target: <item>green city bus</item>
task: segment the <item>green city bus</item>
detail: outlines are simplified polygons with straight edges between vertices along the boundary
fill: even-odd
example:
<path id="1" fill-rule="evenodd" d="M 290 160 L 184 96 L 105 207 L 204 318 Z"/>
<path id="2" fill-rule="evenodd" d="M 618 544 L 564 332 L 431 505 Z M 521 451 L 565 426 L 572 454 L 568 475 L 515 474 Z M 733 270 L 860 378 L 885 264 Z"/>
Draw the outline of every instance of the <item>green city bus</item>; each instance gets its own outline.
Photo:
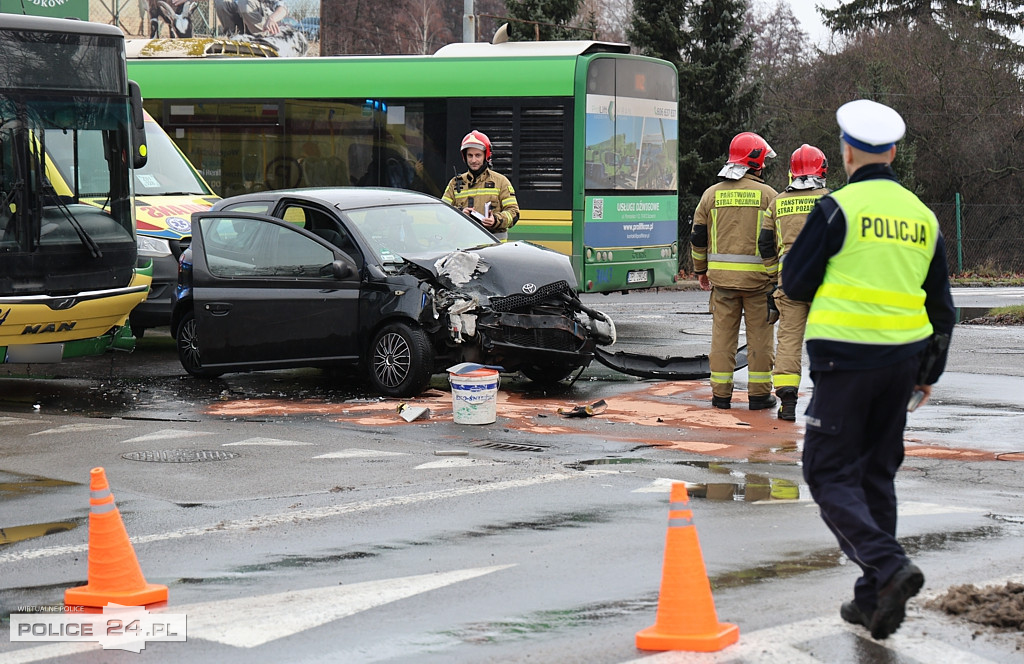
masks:
<path id="1" fill-rule="evenodd" d="M 629 54 L 626 45 L 576 41 L 452 44 L 429 56 L 352 56 L 313 58 L 138 58 L 128 60 L 129 75 L 140 84 L 146 106 L 213 188 L 225 196 L 265 189 L 340 185 L 401 187 L 441 196 L 451 176 L 465 169 L 459 150 L 461 139 L 472 128 L 486 133 L 494 144 L 493 169 L 510 177 L 516 188 L 522 216 L 508 238 L 533 242 L 570 256 L 583 292 L 610 292 L 670 285 L 678 275 L 677 75 L 672 63 Z"/>

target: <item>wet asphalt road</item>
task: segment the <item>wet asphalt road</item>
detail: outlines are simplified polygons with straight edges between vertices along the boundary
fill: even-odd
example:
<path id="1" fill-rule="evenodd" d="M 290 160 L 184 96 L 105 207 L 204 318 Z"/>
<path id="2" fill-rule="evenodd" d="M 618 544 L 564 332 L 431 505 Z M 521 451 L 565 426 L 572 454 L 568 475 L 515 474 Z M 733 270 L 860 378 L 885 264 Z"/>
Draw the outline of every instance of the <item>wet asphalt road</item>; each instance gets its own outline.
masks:
<path id="1" fill-rule="evenodd" d="M 444 379 L 414 404 L 431 408 L 431 419 L 406 424 L 394 413 L 397 402 L 374 399 L 353 378 L 308 371 L 233 374 L 212 382 L 183 377 L 169 337 L 156 333 L 143 340 L 135 353 L 44 367 L 9 367 L 0 381 L 0 526 L 12 543 L 0 546 L 0 661 L 97 662 L 97 643 L 10 643 L 6 616 L 24 606 L 60 604 L 65 589 L 85 582 L 89 468 L 103 465 L 147 580 L 170 587 L 169 613 L 185 613 L 189 621 L 187 643 L 150 643 L 142 654 L 103 650 L 102 661 L 132 661 L 485 662 L 839 662 L 1020 661 L 1021 634 L 996 634 L 941 616 L 914 600 L 905 628 L 881 645 L 835 615 L 857 575 L 841 558 L 804 487 L 798 465 L 802 423 L 780 423 L 768 412 L 710 411 L 708 384 L 640 381 L 594 366 L 565 391 L 538 392 L 514 376 L 504 376 L 496 424 L 476 427 L 454 424 Z M 1019 572 L 1024 503 L 1020 480 L 1024 329 L 961 326 L 956 330 L 949 370 L 936 389 L 934 401 L 912 415 L 907 432 L 908 459 L 899 477 L 902 540 L 929 578 L 923 593 L 937 594 L 953 584 L 1003 581 Z M 634 649 L 634 633 L 653 624 L 659 601 L 669 484 L 689 483 L 700 546 L 673 559 L 703 557 L 719 619 L 740 625 L 740 643 L 717 655 L 652 655 Z M 706 354 L 711 338 L 705 295 L 695 291 L 592 298 L 588 303 L 613 315 L 625 350 L 666 355 Z M 956 293 L 957 305 L 968 309 L 1024 302 L 1024 289 L 973 289 Z M 556 411 L 603 399 L 608 408 L 594 418 L 565 419 Z"/>

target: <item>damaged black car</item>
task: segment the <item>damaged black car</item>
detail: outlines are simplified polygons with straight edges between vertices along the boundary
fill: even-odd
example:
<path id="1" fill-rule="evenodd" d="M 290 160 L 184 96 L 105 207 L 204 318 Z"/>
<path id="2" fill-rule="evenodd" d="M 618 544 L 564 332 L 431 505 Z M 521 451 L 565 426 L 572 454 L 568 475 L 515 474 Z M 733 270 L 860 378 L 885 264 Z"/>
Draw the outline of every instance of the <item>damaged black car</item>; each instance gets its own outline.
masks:
<path id="1" fill-rule="evenodd" d="M 195 376 L 212 377 L 228 372 L 313 366 L 357 365 L 375 391 L 393 397 L 413 397 L 424 390 L 434 375 L 461 361 L 497 365 L 543 383 L 558 382 L 590 364 L 597 346 L 615 343 L 615 324 L 604 314 L 585 306 L 578 297 L 575 277 L 567 256 L 527 242 L 502 243 L 462 213 L 428 195 L 395 189 L 326 188 L 259 192 L 226 199 L 193 217 L 193 241 L 181 258 L 171 327 L 184 370 Z"/>

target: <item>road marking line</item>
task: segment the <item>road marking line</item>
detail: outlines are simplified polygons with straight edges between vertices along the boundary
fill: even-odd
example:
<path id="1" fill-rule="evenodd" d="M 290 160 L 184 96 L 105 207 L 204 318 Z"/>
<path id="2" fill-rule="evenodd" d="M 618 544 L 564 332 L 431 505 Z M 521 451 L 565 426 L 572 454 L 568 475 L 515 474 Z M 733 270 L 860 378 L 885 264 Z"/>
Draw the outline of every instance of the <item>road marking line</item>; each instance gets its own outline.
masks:
<path id="1" fill-rule="evenodd" d="M 28 418 L 20 418 L 4 416 L 5 417 L 0 417 L 0 426 L 32 423 L 37 424 L 41 422 L 45 423 L 49 423 L 48 421 Z"/>
<path id="2" fill-rule="evenodd" d="M 469 458 L 449 458 L 425 463 L 414 467 L 414 469 L 435 469 L 476 466 L 478 467 L 499 465 L 497 462 L 488 460 L 480 460 Z"/>
<path id="3" fill-rule="evenodd" d="M 126 443 L 168 439 L 174 439 L 199 436 L 214 435 L 210 432 L 195 431 L 182 429 L 165 429 L 122 441 Z"/>
<path id="4" fill-rule="evenodd" d="M 898 502 L 897 510 L 898 516 L 902 517 L 917 516 L 926 516 L 958 513 L 967 514 L 985 514 L 987 510 L 930 503 L 909 501 L 905 502 Z"/>
<path id="5" fill-rule="evenodd" d="M 33 436 L 62 433 L 84 432 L 91 431 L 110 430 L 124 428 L 129 428 L 129 425 L 125 425 L 92 423 L 78 423 L 76 424 L 65 425 L 54 428 L 32 433 L 27 435 Z"/>
<path id="6" fill-rule="evenodd" d="M 389 456 L 402 456 L 407 454 L 405 453 L 354 448 L 350 448 L 342 451 L 334 452 L 313 457 L 314 459 L 343 458 L 369 458 Z"/>
<path id="7" fill-rule="evenodd" d="M 682 481 L 668 478 L 657 478 L 647 485 L 633 490 L 632 493 L 670 493 L 672 485 Z"/>
<path id="8" fill-rule="evenodd" d="M 347 585 L 338 585 L 257 596 L 250 596 L 167 608 L 166 612 L 183 613 L 188 617 L 188 639 L 198 638 L 241 648 L 253 648 L 381 605 L 516 566 L 510 564 L 364 582 Z"/>
<path id="9" fill-rule="evenodd" d="M 313 445 L 313 443 L 300 441 L 285 440 L 259 437 L 255 437 L 236 442 L 223 444 L 222 446 L 306 446 Z"/>
<path id="10" fill-rule="evenodd" d="M 238 520 L 218 522 L 210 525 L 133 537 L 131 541 L 136 545 L 232 531 L 244 531 L 314 520 L 371 510 L 406 506 L 429 501 L 454 498 L 567 480 L 579 475 L 552 473 L 521 480 L 511 480 L 381 499 L 340 504 L 302 510 L 292 510 Z M 0 564 L 77 553 L 88 550 L 88 544 L 50 547 L 0 554 Z"/>

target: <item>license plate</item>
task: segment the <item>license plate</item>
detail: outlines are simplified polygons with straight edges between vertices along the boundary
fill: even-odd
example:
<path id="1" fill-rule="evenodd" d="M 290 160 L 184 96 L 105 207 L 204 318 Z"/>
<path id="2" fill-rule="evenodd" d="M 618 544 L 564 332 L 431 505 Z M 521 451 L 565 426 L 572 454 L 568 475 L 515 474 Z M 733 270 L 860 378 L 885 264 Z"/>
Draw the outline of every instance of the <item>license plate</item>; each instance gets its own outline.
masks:
<path id="1" fill-rule="evenodd" d="M 637 271 L 629 271 L 627 274 L 627 283 L 646 283 L 648 280 L 648 270 L 639 270 Z"/>

